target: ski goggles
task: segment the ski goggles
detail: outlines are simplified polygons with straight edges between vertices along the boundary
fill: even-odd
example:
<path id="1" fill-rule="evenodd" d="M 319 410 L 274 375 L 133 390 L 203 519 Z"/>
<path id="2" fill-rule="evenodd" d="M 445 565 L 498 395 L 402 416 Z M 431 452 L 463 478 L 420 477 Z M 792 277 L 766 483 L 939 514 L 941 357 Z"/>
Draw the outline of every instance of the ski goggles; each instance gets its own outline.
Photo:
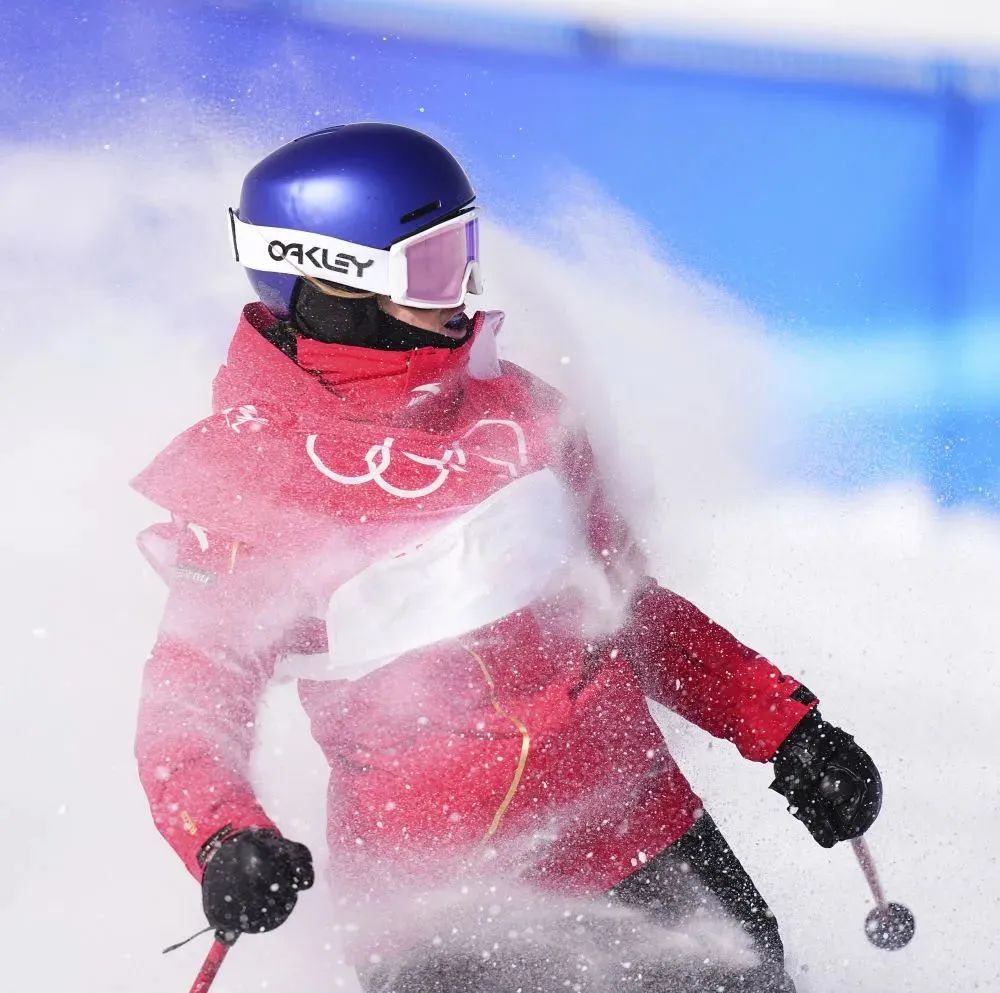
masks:
<path id="1" fill-rule="evenodd" d="M 232 243 L 235 260 L 248 269 L 310 277 L 387 296 L 395 303 L 418 308 L 444 308 L 462 305 L 467 293 L 480 294 L 483 290 L 479 258 L 478 218 L 476 210 L 472 209 L 395 243 L 387 250 L 375 249 L 328 236 L 288 229 L 256 225 L 241 221 L 235 210 L 229 209 Z"/>

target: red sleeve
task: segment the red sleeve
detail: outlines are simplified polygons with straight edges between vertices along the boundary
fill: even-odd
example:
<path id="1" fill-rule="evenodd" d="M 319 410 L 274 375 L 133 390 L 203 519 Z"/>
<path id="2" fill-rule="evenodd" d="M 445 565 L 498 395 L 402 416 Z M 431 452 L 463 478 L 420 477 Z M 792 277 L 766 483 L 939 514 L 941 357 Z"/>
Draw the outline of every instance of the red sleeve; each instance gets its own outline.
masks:
<path id="1" fill-rule="evenodd" d="M 202 878 L 198 855 L 203 845 L 221 830 L 274 826 L 256 800 L 247 772 L 253 740 L 256 707 L 261 689 L 260 671 L 251 660 L 202 653 L 184 642 L 161 636 L 145 668 L 136 742 L 139 773 L 156 827 L 197 879 Z"/>
<path id="2" fill-rule="evenodd" d="M 636 588 L 627 620 L 614 639 L 628 657 L 647 696 L 719 738 L 733 742 L 746 759 L 768 761 L 791 730 L 818 700 L 795 679 L 780 672 L 774 665 L 743 644 L 681 596 L 663 588 L 645 575 L 645 557 L 626 522 L 606 496 L 588 441 L 581 431 L 567 437 L 561 460 L 564 478 L 584 502 L 587 534 L 591 548 L 603 561 L 624 594 Z"/>
<path id="3" fill-rule="evenodd" d="M 630 619 L 616 640 L 632 664 L 647 697 L 663 705 L 717 737 L 732 741 L 746 759 L 767 762 L 802 717 L 817 704 L 816 698 L 795 679 L 780 672 L 775 666 L 740 642 L 684 598 L 649 581 L 636 597 Z"/>
<path id="4" fill-rule="evenodd" d="M 260 582 L 251 552 L 237 543 L 177 522 L 146 531 L 139 541 L 171 588 L 157 643 L 145 667 L 136 738 L 139 773 L 156 826 L 196 878 L 202 877 L 197 853 L 219 830 L 274 826 L 257 801 L 247 773 L 254 740 L 257 705 L 273 669 L 277 653 L 270 623 L 265 625 L 267 594 Z"/>
<path id="5" fill-rule="evenodd" d="M 585 537 L 592 552 L 603 564 L 617 586 L 625 593 L 634 584 L 636 577 L 643 576 L 646 565 L 645 556 L 626 521 L 610 499 L 600 477 L 593 451 L 586 433 L 580 428 L 566 430 L 554 468 L 567 487 L 575 494 L 580 503 Z"/>

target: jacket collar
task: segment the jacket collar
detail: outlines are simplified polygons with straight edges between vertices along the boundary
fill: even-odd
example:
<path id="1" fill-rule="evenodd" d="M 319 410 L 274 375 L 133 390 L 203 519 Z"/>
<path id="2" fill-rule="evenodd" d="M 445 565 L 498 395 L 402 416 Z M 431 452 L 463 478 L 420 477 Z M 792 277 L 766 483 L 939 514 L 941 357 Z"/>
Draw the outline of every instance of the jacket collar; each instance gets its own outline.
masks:
<path id="1" fill-rule="evenodd" d="M 256 402 L 270 403 L 301 416 L 330 414 L 332 404 L 340 415 L 355 407 L 370 420 L 382 413 L 391 415 L 398 407 L 405 406 L 422 387 L 456 381 L 467 365 L 472 346 L 483 325 L 484 315 L 478 312 L 473 319 L 473 330 L 467 341 L 457 348 L 421 348 L 410 351 L 394 352 L 300 339 L 299 365 L 274 347 L 261 333 L 278 320 L 262 303 L 246 305 L 230 346 L 227 359 L 216 378 L 213 389 L 215 410 L 220 411 L 235 405 Z"/>

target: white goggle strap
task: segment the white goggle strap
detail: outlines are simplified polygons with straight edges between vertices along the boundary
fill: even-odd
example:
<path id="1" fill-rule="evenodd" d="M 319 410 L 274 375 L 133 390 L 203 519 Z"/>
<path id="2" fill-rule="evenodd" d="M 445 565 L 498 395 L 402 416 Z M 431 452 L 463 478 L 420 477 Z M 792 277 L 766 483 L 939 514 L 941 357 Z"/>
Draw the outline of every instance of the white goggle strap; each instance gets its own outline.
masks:
<path id="1" fill-rule="evenodd" d="M 390 252 L 371 248 L 328 236 L 243 222 L 231 207 L 229 211 L 233 253 L 237 262 L 249 269 L 311 277 L 381 294 L 389 293 L 394 282 L 398 284 L 399 278 L 391 279 Z"/>

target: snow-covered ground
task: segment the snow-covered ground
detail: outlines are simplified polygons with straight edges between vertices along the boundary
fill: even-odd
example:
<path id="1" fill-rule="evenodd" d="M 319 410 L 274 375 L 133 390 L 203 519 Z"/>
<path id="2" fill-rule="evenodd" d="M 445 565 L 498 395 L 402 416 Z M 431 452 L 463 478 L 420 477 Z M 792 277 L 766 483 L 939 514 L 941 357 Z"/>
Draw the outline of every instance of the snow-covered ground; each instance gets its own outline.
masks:
<path id="1" fill-rule="evenodd" d="M 869 837 L 891 897 L 910 904 L 918 919 L 917 937 L 905 952 L 880 953 L 866 943 L 860 926 L 871 901 L 848 848 L 820 850 L 768 789 L 768 769 L 743 763 L 730 747 L 666 717 L 672 747 L 777 913 L 801 993 L 919 993 L 1000 987 L 1000 954 L 995 936 L 1000 875 L 993 846 L 1000 795 L 995 717 L 1000 699 L 996 611 L 1000 521 L 971 512 L 940 512 L 923 491 L 906 483 L 849 496 L 781 488 L 760 470 L 795 412 L 782 402 L 781 361 L 764 333 L 731 304 L 657 262 L 636 225 L 582 184 L 564 204 L 578 235 L 576 258 L 560 263 L 544 247 L 544 234 L 489 230 L 491 303 L 508 305 L 504 352 L 561 382 L 585 409 L 606 463 L 650 546 L 657 574 L 818 692 L 825 715 L 856 733 L 884 769 L 886 805 Z M 158 950 L 201 926 L 198 890 L 152 827 L 132 765 L 131 740 L 141 666 L 153 638 L 164 591 L 131 545 L 132 535 L 158 514 L 125 486 L 128 478 L 178 430 L 207 409 L 208 385 L 247 290 L 228 254 L 224 212 L 252 155 L 236 147 L 199 142 L 196 147 L 91 153 L 6 147 L 0 157 L 6 231 L 1 241 L 4 357 L 0 375 L 5 470 L 0 495 L 4 661 L 0 667 L 1 851 L 0 922 L 5 990 L 174 993 L 187 989 L 208 942 L 204 938 L 164 958 Z M 242 940 L 218 980 L 217 992 L 354 990 L 352 975 L 339 964 L 326 893 L 319 888 L 274 935 Z M 262 788 L 291 835 L 322 845 L 322 769 L 284 688 L 269 700 L 260 755 Z M 632 257 L 631 276 L 610 286 L 601 263 L 608 248 Z M 52 193 L 71 187 L 72 207 Z"/>

